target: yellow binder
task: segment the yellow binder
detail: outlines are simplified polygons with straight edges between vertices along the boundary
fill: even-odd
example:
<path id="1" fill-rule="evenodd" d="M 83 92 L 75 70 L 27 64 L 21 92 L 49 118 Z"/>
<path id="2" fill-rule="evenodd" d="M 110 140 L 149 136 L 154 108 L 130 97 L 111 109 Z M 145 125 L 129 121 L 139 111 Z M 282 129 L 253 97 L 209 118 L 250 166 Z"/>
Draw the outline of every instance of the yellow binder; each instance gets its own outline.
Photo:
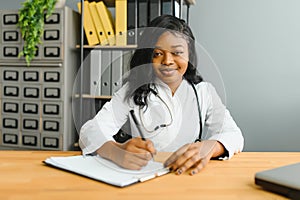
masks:
<path id="1" fill-rule="evenodd" d="M 109 45 L 113 46 L 114 44 L 115 46 L 115 34 L 113 26 L 113 21 L 112 16 L 110 12 L 102 1 L 96 3 L 96 7 L 105 31 L 107 36 Z"/>
<path id="2" fill-rule="evenodd" d="M 94 45 L 99 44 L 99 42 L 98 38 L 96 34 L 96 31 L 93 24 L 91 14 L 90 15 L 89 3 L 88 1 L 84 1 L 84 17 L 83 15 L 84 20 L 83 25 L 86 37 L 89 45 Z M 79 13 L 81 13 L 81 2 L 77 3 Z"/>
<path id="3" fill-rule="evenodd" d="M 96 2 L 90 2 L 89 5 L 90 11 L 94 24 L 94 26 L 97 32 L 97 35 L 101 45 L 108 45 L 108 40 L 106 35 L 105 30 L 102 23 L 96 7 Z"/>
<path id="4" fill-rule="evenodd" d="M 118 46 L 125 46 L 127 43 L 127 0 L 115 0 L 115 16 L 116 14 L 115 22 L 115 26 L 116 44 Z"/>

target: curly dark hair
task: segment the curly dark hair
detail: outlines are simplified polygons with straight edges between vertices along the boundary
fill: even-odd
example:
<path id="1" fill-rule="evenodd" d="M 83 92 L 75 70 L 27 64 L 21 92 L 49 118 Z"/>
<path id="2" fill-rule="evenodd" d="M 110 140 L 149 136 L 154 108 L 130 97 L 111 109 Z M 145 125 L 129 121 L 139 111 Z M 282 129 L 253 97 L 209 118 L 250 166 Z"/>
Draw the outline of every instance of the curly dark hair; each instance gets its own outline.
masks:
<path id="1" fill-rule="evenodd" d="M 127 98 L 133 97 L 135 104 L 142 107 L 146 105 L 147 107 L 147 102 L 146 100 L 149 93 L 151 85 L 153 85 L 155 76 L 152 66 L 152 61 L 154 48 L 157 41 L 160 36 L 165 32 L 169 32 L 182 35 L 186 40 L 188 44 L 189 52 L 189 60 L 187 70 L 184 75 L 184 78 L 189 82 L 193 84 L 197 84 L 203 80 L 201 76 L 197 72 L 197 58 L 195 46 L 195 39 L 193 34 L 190 28 L 187 23 L 183 20 L 178 18 L 171 15 L 162 15 L 152 20 L 148 26 L 142 30 L 142 34 L 139 39 L 138 43 L 138 47 L 133 54 L 130 61 L 130 71 L 128 77 L 123 81 L 129 84 L 129 89 L 127 94 Z"/>

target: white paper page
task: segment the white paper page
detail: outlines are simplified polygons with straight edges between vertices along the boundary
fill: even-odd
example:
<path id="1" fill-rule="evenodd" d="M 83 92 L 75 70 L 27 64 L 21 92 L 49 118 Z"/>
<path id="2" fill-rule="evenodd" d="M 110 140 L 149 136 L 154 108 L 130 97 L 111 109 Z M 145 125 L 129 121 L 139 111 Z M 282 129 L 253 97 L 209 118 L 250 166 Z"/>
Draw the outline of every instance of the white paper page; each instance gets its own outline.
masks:
<path id="1" fill-rule="evenodd" d="M 154 175 L 158 172 L 162 171 L 166 171 L 162 163 L 151 161 L 144 167 L 140 170 L 129 170 L 122 168 L 110 161 L 102 158 L 98 156 L 70 156 L 68 157 L 51 157 L 45 160 L 46 163 L 64 169 L 86 176 L 94 179 L 108 183 L 114 185 L 122 187 L 139 181 L 141 178 L 146 177 L 150 175 Z"/>

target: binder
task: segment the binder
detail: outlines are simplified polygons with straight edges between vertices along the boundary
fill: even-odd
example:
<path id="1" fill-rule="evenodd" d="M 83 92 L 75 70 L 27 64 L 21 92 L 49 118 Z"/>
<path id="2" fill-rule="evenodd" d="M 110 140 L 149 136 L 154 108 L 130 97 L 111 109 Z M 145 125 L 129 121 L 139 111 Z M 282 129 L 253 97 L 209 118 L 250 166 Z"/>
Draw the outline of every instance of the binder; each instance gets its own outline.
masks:
<path id="1" fill-rule="evenodd" d="M 179 2 L 175 0 L 173 0 L 173 11 L 174 9 L 173 13 L 175 17 L 180 18 L 181 18 L 181 6 Z"/>
<path id="2" fill-rule="evenodd" d="M 96 3 L 96 7 L 105 31 L 108 41 L 109 45 L 113 46 L 114 44 L 115 46 L 115 34 L 113 26 L 113 21 L 111 13 L 107 8 L 103 2 L 104 1 L 101 1 Z"/>
<path id="3" fill-rule="evenodd" d="M 101 95 L 104 96 L 110 96 L 111 94 L 111 50 L 104 49 L 102 50 L 101 51 Z"/>
<path id="4" fill-rule="evenodd" d="M 138 39 L 142 34 L 144 29 L 148 24 L 148 0 L 139 0 L 138 3 Z"/>
<path id="5" fill-rule="evenodd" d="M 111 69 L 112 67 L 111 76 L 112 74 L 111 87 L 111 94 L 113 94 L 122 86 L 122 82 L 123 66 L 123 51 L 119 50 L 115 50 L 113 51 L 112 52 L 112 64 Z"/>
<path id="6" fill-rule="evenodd" d="M 127 43 L 127 37 L 126 33 L 127 27 L 127 0 L 116 0 L 115 3 L 115 12 L 116 10 L 115 17 L 115 25 L 116 41 L 116 45 L 119 46 L 125 46 Z"/>
<path id="7" fill-rule="evenodd" d="M 161 11 L 163 15 L 166 14 L 173 15 L 173 6 L 172 1 L 175 1 L 173 0 L 162 0 L 161 5 L 162 9 L 161 7 L 162 10 Z"/>
<path id="8" fill-rule="evenodd" d="M 91 15 L 93 20 L 94 26 L 96 30 L 97 35 L 101 45 L 108 45 L 108 42 L 107 37 L 105 31 L 105 30 L 102 23 L 96 7 L 96 2 L 90 2 L 89 5 Z"/>
<path id="9" fill-rule="evenodd" d="M 151 0 L 150 3 L 150 9 L 149 18 L 149 22 L 153 20 L 155 18 L 161 15 L 161 0 Z"/>
<path id="10" fill-rule="evenodd" d="M 129 45 L 133 45 L 137 44 L 137 39 L 138 21 L 138 0 L 127 0 L 127 44 Z"/>
<path id="11" fill-rule="evenodd" d="M 91 50 L 90 53 L 90 94 L 94 96 L 100 96 L 101 94 L 101 64 L 102 66 L 101 58 L 102 60 L 101 54 L 101 50 Z"/>
<path id="12" fill-rule="evenodd" d="M 123 59 L 123 65 L 122 63 L 123 68 L 122 70 L 123 72 L 122 77 L 127 76 L 129 71 L 130 71 L 130 60 L 132 56 L 133 52 L 134 51 L 129 51 L 131 50 L 127 51 L 123 52 L 123 53 L 122 57 L 123 55 L 122 61 Z"/>
<path id="13" fill-rule="evenodd" d="M 91 14 L 90 15 L 89 3 L 88 1 L 84 1 L 84 14 L 83 19 L 84 17 L 83 25 L 84 29 L 88 44 L 90 45 L 94 45 L 99 44 L 99 42 L 98 38 L 96 34 L 96 31 L 94 27 Z M 81 13 L 81 2 L 80 2 L 78 3 L 77 4 L 79 13 Z"/>
<path id="14" fill-rule="evenodd" d="M 180 2 L 179 2 L 176 0 L 161 0 L 161 13 L 163 14 L 167 14 L 175 16 L 179 18 L 180 18 L 181 13 L 180 9 L 181 5 L 180 7 Z"/>
<path id="15" fill-rule="evenodd" d="M 189 19 L 188 21 L 189 13 L 189 7 L 187 6 L 183 6 L 183 2 L 182 3 L 181 1 L 180 8 L 180 18 L 188 23 Z M 188 3 L 188 0 L 187 0 L 185 1 L 184 1 L 186 4 L 187 5 L 190 5 L 188 4 L 187 3 Z"/>

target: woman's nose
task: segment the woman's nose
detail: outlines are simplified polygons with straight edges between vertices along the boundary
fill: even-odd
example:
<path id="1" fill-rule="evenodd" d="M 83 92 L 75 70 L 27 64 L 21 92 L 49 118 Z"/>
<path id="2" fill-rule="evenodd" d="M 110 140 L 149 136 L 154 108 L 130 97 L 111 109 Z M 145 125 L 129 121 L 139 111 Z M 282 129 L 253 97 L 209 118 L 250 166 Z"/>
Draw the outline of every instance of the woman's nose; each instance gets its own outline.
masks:
<path id="1" fill-rule="evenodd" d="M 172 53 L 168 52 L 166 52 L 163 57 L 162 64 L 167 65 L 167 66 L 170 65 L 174 64 L 174 61 Z"/>

